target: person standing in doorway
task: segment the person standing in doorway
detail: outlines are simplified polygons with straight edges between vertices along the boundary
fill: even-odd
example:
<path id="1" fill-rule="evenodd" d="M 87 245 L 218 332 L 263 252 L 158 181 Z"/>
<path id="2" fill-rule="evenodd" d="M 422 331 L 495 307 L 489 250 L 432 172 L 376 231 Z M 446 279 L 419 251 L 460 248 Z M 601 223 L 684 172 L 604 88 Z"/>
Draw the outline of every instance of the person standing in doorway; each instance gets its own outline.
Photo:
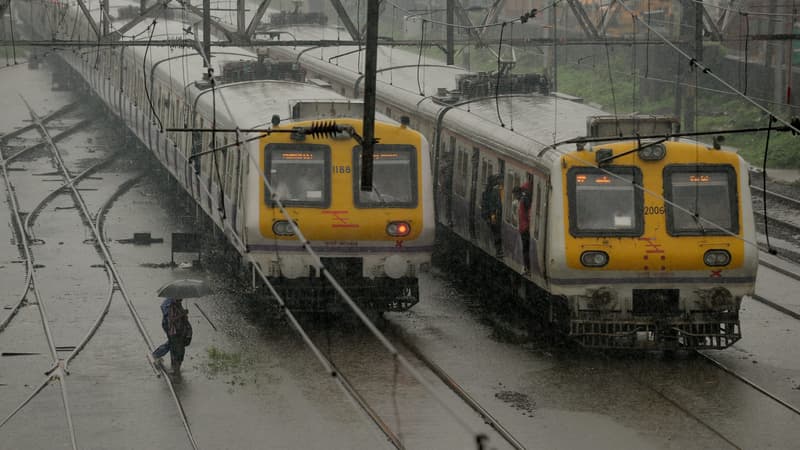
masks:
<path id="1" fill-rule="evenodd" d="M 523 275 L 530 275 L 530 219 L 531 197 L 531 184 L 527 181 L 517 189 L 518 205 L 518 229 L 521 237 L 523 260 Z"/>
<path id="2" fill-rule="evenodd" d="M 499 174 L 489 176 L 486 188 L 483 194 L 482 211 L 484 218 L 489 225 L 494 243 L 497 258 L 503 258 L 502 235 L 502 209 L 503 187 L 503 176 Z"/>
<path id="3" fill-rule="evenodd" d="M 167 336 L 168 340 L 154 351 L 152 355 L 157 364 L 160 365 L 161 359 L 166 353 L 170 353 L 171 359 L 171 367 L 173 375 L 179 375 L 181 365 L 183 361 L 185 353 L 185 347 L 191 342 L 192 334 L 192 329 L 188 317 L 188 311 L 182 305 L 182 299 L 167 298 L 161 303 L 162 319 L 162 328 Z"/>

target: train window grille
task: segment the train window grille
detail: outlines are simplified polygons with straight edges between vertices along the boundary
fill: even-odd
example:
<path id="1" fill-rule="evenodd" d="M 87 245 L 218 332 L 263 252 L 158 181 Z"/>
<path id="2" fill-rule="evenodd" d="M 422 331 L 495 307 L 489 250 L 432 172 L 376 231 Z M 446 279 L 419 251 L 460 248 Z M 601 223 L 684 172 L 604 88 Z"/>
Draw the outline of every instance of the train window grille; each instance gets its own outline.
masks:
<path id="1" fill-rule="evenodd" d="M 615 166 L 601 169 L 592 167 L 572 167 L 568 172 L 569 229 L 571 234 L 576 237 L 591 236 L 641 236 L 644 230 L 643 205 L 643 193 L 641 188 L 642 173 L 637 167 Z"/>
<path id="2" fill-rule="evenodd" d="M 373 190 L 369 192 L 360 191 L 360 176 L 353 176 L 354 204 L 360 208 L 411 208 L 416 207 L 418 200 L 418 185 L 415 147 L 408 145 L 385 145 L 377 144 L 374 150 L 373 175 Z M 356 146 L 353 150 L 353 160 L 354 174 L 361 174 L 361 146 Z"/>
<path id="3" fill-rule="evenodd" d="M 330 207 L 331 197 L 331 174 L 330 146 L 317 144 L 276 143 L 266 145 L 264 149 L 266 175 L 272 187 L 281 198 L 281 202 L 287 206 L 325 208 Z M 264 191 L 265 201 L 271 208 L 276 205 L 266 187 Z"/>
<path id="4" fill-rule="evenodd" d="M 665 189 L 667 232 L 674 236 L 697 235 L 724 235 L 728 233 L 739 233 L 738 209 L 737 202 L 738 196 L 735 170 L 729 165 L 672 165 L 664 168 L 664 183 Z M 696 219 L 693 215 L 673 206 L 673 204 L 695 213 L 704 220 Z"/>

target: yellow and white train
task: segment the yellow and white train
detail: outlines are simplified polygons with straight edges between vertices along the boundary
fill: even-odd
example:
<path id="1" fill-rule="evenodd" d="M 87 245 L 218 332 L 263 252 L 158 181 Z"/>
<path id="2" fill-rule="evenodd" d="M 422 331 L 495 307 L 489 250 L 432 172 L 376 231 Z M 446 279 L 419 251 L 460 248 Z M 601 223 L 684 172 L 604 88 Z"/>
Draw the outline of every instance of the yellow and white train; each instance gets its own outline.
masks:
<path id="1" fill-rule="evenodd" d="M 419 63 L 418 54 L 395 49 L 379 53 L 377 108 L 394 117 L 407 116 L 432 142 L 437 223 L 449 260 L 476 279 L 484 275 L 486 267 L 503 268 L 490 283 L 521 298 L 523 304 L 553 322 L 572 339 L 591 348 L 725 348 L 741 338 L 739 311 L 742 298 L 754 291 L 758 257 L 746 162 L 734 152 L 712 148 L 705 144 L 671 137 L 679 128 L 671 118 L 652 116 L 615 117 L 572 97 L 550 92 L 545 77 L 521 75 L 501 90 L 493 87 L 499 78 L 493 74 L 471 74 L 458 67 Z M 362 80 L 356 48 L 344 46 L 328 48 L 272 48 L 269 53 L 300 64 L 310 77 L 322 79 L 343 95 L 359 96 Z M 501 221 L 495 229 L 486 222 L 482 195 L 498 177 L 504 181 Z M 521 237 L 514 189 L 527 183 L 532 191 L 526 242 Z M 317 26 L 276 27 L 273 32 L 287 31 L 300 40 L 320 39 L 332 32 Z M 529 242 L 529 271 L 525 270 L 523 243 Z M 526 82 L 530 88 L 517 93 L 516 88 Z M 636 135 L 658 138 L 635 139 Z"/>
<path id="2" fill-rule="evenodd" d="M 211 65 L 216 70 L 213 86 L 202 56 L 195 50 L 140 45 L 154 35 L 159 39 L 185 38 L 186 23 L 173 20 L 144 21 L 126 33 L 136 37 L 130 46 L 100 46 L 78 51 L 61 51 L 60 56 L 147 147 L 229 239 L 241 255 L 247 253 L 293 306 L 313 308 L 331 292 L 320 279 L 320 265 L 310 256 L 279 209 L 279 199 L 325 266 L 357 301 L 377 311 L 408 308 L 418 301 L 418 272 L 429 266 L 434 236 L 434 216 L 429 145 L 424 136 L 401 122 L 379 114 L 376 118 L 372 192 L 360 190 L 360 146 L 349 133 L 332 132 L 330 124 L 362 134 L 363 105 L 324 88 L 305 82 L 304 73 L 292 64 L 276 64 L 248 50 L 239 48 L 214 49 Z M 23 4 L 17 11 L 41 37 L 60 39 L 90 35 L 92 29 L 77 4 L 34 0 Z M 111 2 L 111 17 L 119 17 L 126 2 Z M 270 133 L 238 133 L 233 130 L 266 130 Z M 121 27 L 125 21 L 114 21 L 111 25 Z M 275 191 L 265 189 L 265 178 Z M 92 13 L 99 22 L 99 9 Z"/>

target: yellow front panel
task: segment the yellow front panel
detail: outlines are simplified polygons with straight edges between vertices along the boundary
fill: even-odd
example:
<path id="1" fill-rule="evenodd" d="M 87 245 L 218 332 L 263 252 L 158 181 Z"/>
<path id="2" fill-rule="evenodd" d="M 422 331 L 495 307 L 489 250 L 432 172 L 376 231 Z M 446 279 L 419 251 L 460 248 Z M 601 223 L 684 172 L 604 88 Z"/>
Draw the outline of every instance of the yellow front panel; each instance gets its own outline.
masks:
<path id="1" fill-rule="evenodd" d="M 380 122 L 375 124 L 375 135 L 379 140 L 379 144 L 402 144 L 415 146 L 417 206 L 412 208 L 361 208 L 354 204 L 354 180 L 360 176 L 354 167 L 353 150 L 358 144 L 352 139 L 313 138 L 307 135 L 304 141 L 292 141 L 290 133 L 275 133 L 260 140 L 260 166 L 263 172 L 265 166 L 265 146 L 274 143 L 322 144 L 330 146 L 330 161 L 329 174 L 331 187 L 330 204 L 327 208 L 287 206 L 288 212 L 296 222 L 307 239 L 315 241 L 388 241 L 392 242 L 412 240 L 418 237 L 423 227 L 423 200 L 421 186 L 422 174 L 420 156 L 421 135 L 410 129 Z M 296 240 L 294 236 L 276 236 L 272 231 L 273 222 L 285 219 L 279 209 L 270 207 L 265 200 L 265 185 L 261 183 L 259 200 L 261 233 L 265 239 Z M 404 237 L 393 237 L 386 234 L 386 226 L 393 221 L 404 221 L 411 225 L 410 234 Z M 362 133 L 361 121 L 353 119 L 337 119 L 339 125 L 352 125 L 358 133 Z M 297 122 L 285 127 L 276 128 L 310 127 L 312 122 Z"/>
<path id="2" fill-rule="evenodd" d="M 739 184 L 739 159 L 735 153 L 709 149 L 705 146 L 678 142 L 666 142 L 667 152 L 665 158 L 659 161 L 644 161 L 634 154 L 623 156 L 613 160 L 613 165 L 626 166 L 637 166 L 641 171 L 644 190 L 644 211 L 644 233 L 637 237 L 576 237 L 567 231 L 565 239 L 566 260 L 569 267 L 584 270 L 669 272 L 687 270 L 707 270 L 710 276 L 719 276 L 719 269 L 733 269 L 741 267 L 744 261 L 743 225 L 741 207 L 738 208 L 739 231 L 736 237 L 728 235 L 698 236 L 670 236 L 667 231 L 663 180 L 663 168 L 673 164 L 701 164 L 716 165 L 729 164 L 736 172 L 736 190 L 740 199 L 742 188 Z M 562 182 L 567 193 L 568 179 L 567 173 L 571 167 L 596 167 L 595 152 L 575 151 L 562 156 Z M 580 262 L 582 252 L 590 250 L 605 251 L 609 256 L 609 264 L 601 268 L 587 268 Z M 710 249 L 727 250 L 731 256 L 731 264 L 723 267 L 708 267 L 703 262 L 703 254 Z M 615 156 L 637 147 L 636 141 L 598 146 L 604 149 L 612 149 Z M 564 200 L 564 228 L 569 231 L 569 202 L 566 194 Z"/>

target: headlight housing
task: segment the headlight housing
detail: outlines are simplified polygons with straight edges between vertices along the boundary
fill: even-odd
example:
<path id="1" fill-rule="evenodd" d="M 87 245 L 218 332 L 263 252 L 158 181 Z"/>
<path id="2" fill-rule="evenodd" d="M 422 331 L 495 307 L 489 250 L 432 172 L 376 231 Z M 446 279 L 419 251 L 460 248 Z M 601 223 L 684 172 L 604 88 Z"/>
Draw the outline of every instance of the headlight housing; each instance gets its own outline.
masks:
<path id="1" fill-rule="evenodd" d="M 586 251 L 581 254 L 580 260 L 583 265 L 587 267 L 602 267 L 608 264 L 609 260 L 608 254 L 602 251 Z"/>
<path id="2" fill-rule="evenodd" d="M 725 250 L 709 250 L 705 252 L 703 259 L 705 264 L 708 266 L 716 267 L 717 266 L 725 266 L 729 264 L 731 260 L 731 257 L 729 252 Z"/>
<path id="3" fill-rule="evenodd" d="M 402 237 L 407 236 L 410 232 L 411 228 L 409 222 L 400 221 L 395 222 L 391 222 L 387 225 L 386 230 L 387 234 L 393 237 Z"/>
<path id="4" fill-rule="evenodd" d="M 290 236 L 294 235 L 293 229 L 289 221 L 283 220 L 275 221 L 272 226 L 272 230 L 275 235 L 282 236 Z"/>
<path id="5" fill-rule="evenodd" d="M 657 161 L 663 159 L 666 153 L 666 147 L 662 144 L 655 144 L 644 148 L 638 151 L 639 158 L 646 161 Z"/>

